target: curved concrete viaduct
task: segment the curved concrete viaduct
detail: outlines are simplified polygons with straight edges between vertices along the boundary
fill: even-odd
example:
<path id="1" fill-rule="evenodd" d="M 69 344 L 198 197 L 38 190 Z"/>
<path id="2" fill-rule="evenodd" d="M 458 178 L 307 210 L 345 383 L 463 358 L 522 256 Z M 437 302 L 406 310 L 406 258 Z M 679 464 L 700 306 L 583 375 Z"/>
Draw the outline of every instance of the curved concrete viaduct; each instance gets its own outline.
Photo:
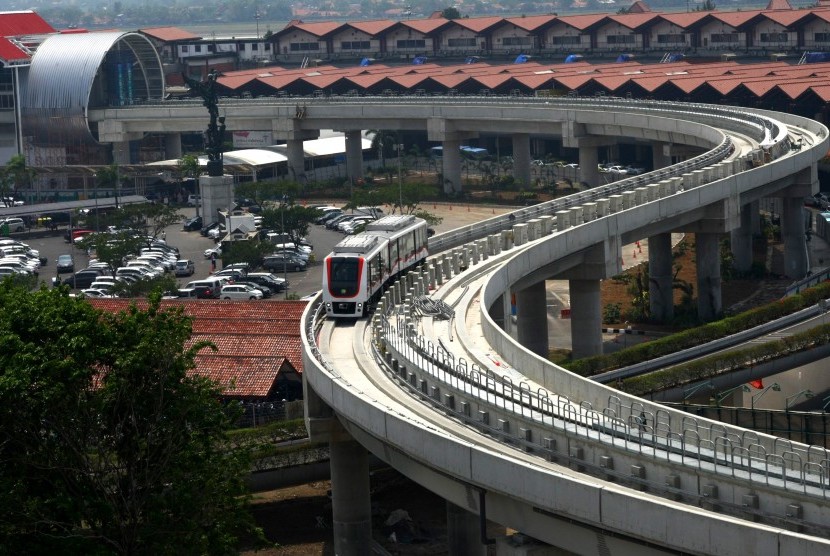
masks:
<path id="1" fill-rule="evenodd" d="M 430 100 L 410 102 L 432 111 L 439 130 L 451 134 L 468 120 L 485 131 L 488 119 L 526 121 L 527 129 L 558 127 L 574 140 L 593 144 L 616 132 L 705 147 L 705 155 L 645 176 L 527 209 L 440 237 L 431 244 L 432 252 L 453 247 L 387 293 L 369 327 L 321 323 L 318 308 L 311 305 L 304 318 L 307 420 L 311 435 L 331 441 L 335 547 L 340 554 L 365 554 L 371 526 L 365 448 L 447 499 L 451 552 L 480 554 L 486 540 L 478 521 L 486 517 L 554 546 L 580 553 L 804 554 L 828 548 L 827 451 L 691 417 L 576 377 L 538 357 L 538 314 L 532 308 L 541 279 L 565 275 L 571 282 L 573 305 L 583 307 L 578 326 L 585 353 L 594 352 L 599 329 L 598 280 L 619 271 L 619 247 L 626 241 L 692 228 L 701 236 L 742 232 L 755 199 L 774 193 L 790 197 L 784 216 L 792 247 L 799 244 L 801 198 L 816 187 L 815 163 L 827 151 L 827 128 L 804 118 L 692 105 L 604 101 L 537 101 L 518 108 L 505 99 L 483 109 Z M 719 312 L 719 270 L 706 239 L 698 252 L 699 270 L 707 280 L 704 310 Z M 433 286 L 435 295 L 455 305 L 455 321 L 413 317 L 412 304 Z M 515 331 L 504 318 L 507 294 L 516 290 L 520 312 Z M 364 127 L 375 127 L 372 115 L 387 118 L 385 110 L 375 106 L 362 109 Z M 797 248 L 787 263 L 795 276 L 805 271 Z M 408 113 L 412 105 L 395 99 L 397 115 Z"/>

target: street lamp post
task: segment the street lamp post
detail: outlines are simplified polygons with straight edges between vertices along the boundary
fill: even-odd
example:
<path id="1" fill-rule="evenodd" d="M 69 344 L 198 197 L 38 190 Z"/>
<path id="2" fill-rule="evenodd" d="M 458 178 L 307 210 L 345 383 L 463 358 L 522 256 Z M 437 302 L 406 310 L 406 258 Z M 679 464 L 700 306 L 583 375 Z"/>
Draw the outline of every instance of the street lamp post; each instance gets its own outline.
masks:
<path id="1" fill-rule="evenodd" d="M 791 404 L 803 395 L 807 399 L 814 397 L 814 393 L 810 389 L 806 389 L 786 398 L 785 403 L 785 411 L 789 411 Z"/>
<path id="2" fill-rule="evenodd" d="M 288 290 L 287 269 L 288 261 L 287 256 L 287 252 L 284 248 L 282 255 L 283 265 L 284 291 L 284 297 L 287 301 L 288 297 Z M 281 216 L 280 231 L 284 238 L 286 233 L 284 222 L 284 211 L 287 200 L 287 195 L 282 195 L 282 201 L 280 205 L 280 218 Z"/>
<path id="3" fill-rule="evenodd" d="M 399 206 L 402 215 L 403 213 L 402 190 L 402 172 L 401 155 L 404 145 L 400 143 L 396 145 L 397 149 L 398 159 L 398 174 L 399 196 Z"/>
<path id="4" fill-rule="evenodd" d="M 745 384 L 742 384 L 735 387 L 729 389 L 725 391 L 718 393 L 715 397 L 715 401 L 717 406 L 719 407 L 722 401 L 728 396 L 735 391 L 741 389 L 745 392 L 749 392 L 750 388 Z"/>
<path id="5" fill-rule="evenodd" d="M 699 384 L 684 390 L 684 394 L 683 401 L 685 403 L 687 399 L 693 396 L 702 389 L 706 388 L 709 390 L 714 390 L 714 386 L 711 381 L 707 381 L 707 382 Z"/>
<path id="6" fill-rule="evenodd" d="M 771 390 L 776 391 L 780 391 L 781 389 L 779 383 L 773 383 L 773 384 L 763 389 L 763 391 L 759 393 L 752 396 L 751 399 L 751 409 L 754 410 L 756 401 L 761 399 L 767 392 Z"/>

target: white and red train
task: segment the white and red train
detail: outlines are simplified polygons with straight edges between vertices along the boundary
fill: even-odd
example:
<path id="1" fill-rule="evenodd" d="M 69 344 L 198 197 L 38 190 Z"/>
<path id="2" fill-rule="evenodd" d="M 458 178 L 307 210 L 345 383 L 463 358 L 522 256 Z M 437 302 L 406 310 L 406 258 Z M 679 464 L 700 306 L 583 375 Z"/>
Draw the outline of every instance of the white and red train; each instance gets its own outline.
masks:
<path id="1" fill-rule="evenodd" d="M 327 316 L 334 318 L 355 318 L 365 316 L 371 304 L 381 297 L 386 285 L 402 274 L 419 264 L 428 257 L 427 244 L 428 234 L 426 221 L 411 215 L 390 215 L 369 223 L 363 232 L 346 238 L 335 246 L 332 252 L 324 260 L 322 295 Z"/>

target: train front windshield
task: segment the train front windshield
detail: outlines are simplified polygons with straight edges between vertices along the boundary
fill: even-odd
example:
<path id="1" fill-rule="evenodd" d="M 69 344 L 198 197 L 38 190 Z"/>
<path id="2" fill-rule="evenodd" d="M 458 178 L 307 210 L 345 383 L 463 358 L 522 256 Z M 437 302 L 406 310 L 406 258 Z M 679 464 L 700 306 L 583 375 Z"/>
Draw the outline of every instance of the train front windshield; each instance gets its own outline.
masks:
<path id="1" fill-rule="evenodd" d="M 363 259 L 342 257 L 332 257 L 329 261 L 329 290 L 332 296 L 339 297 L 353 297 L 359 292 L 359 286 L 360 272 L 362 265 Z"/>

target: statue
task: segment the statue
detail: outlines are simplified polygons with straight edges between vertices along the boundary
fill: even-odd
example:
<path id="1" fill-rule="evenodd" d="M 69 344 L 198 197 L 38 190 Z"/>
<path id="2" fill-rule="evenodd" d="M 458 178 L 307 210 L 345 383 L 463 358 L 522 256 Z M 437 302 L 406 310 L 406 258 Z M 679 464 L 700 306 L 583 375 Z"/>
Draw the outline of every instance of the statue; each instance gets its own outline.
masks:
<path id="1" fill-rule="evenodd" d="M 214 68 L 208 75 L 205 81 L 197 81 L 182 73 L 182 77 L 192 92 L 198 93 L 203 99 L 203 105 L 208 109 L 210 116 L 210 122 L 204 135 L 206 152 L 208 156 L 207 170 L 209 176 L 223 176 L 223 154 L 224 133 L 226 128 L 225 118 L 218 115 L 218 96 L 216 92 L 216 84 L 219 73 Z"/>

